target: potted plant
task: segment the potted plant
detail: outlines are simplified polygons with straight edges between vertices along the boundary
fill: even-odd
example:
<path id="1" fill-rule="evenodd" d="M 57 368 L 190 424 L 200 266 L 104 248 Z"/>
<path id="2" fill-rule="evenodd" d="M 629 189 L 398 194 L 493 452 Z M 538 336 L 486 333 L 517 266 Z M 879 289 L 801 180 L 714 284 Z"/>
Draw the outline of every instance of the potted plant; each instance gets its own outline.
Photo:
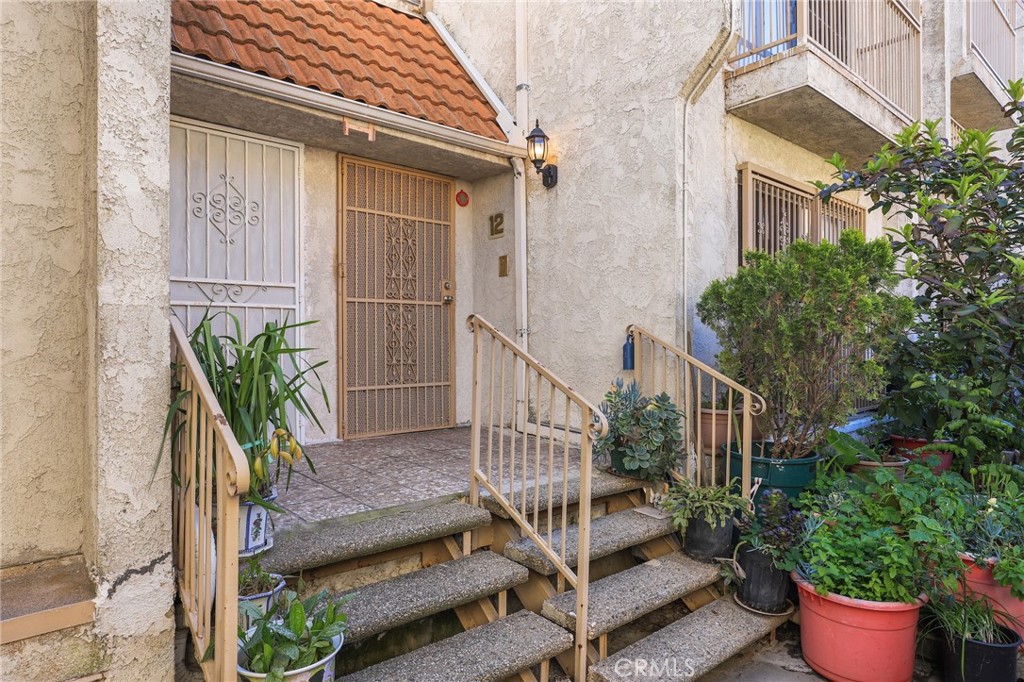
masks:
<path id="1" fill-rule="evenodd" d="M 908 336 L 893 361 L 895 392 L 882 406 L 885 413 L 900 420 L 900 429 L 916 428 L 919 432 L 899 434 L 920 438 L 915 447 L 934 441 L 939 430 L 959 451 L 944 446 L 934 450 L 956 452 L 961 458 L 961 473 L 967 473 L 975 456 L 997 457 L 1005 435 L 991 431 L 981 419 L 1012 421 L 1021 416 L 1024 388 L 1024 270 L 1019 262 L 1024 236 L 1020 226 L 1024 209 L 1024 187 L 1008 179 L 1020 175 L 1024 154 L 1024 80 L 1008 83 L 1005 115 L 1014 127 L 1004 153 L 998 152 L 991 131 L 965 130 L 957 144 L 950 144 L 937 121 L 917 122 L 896 135 L 894 140 L 859 169 L 849 171 L 840 157 L 833 158 L 835 184 L 818 184 L 823 200 L 839 192 L 854 190 L 869 195 L 874 205 L 895 227 L 887 230 L 905 278 L 915 281 L 914 312 Z M 944 402 L 940 390 L 949 393 Z"/>
<path id="2" fill-rule="evenodd" d="M 237 670 L 241 678 L 248 681 L 284 682 L 290 680 L 296 682 L 316 679 L 320 682 L 334 682 L 334 659 L 342 646 L 346 624 L 346 616 L 342 609 L 343 600 L 329 598 L 326 591 L 305 600 L 299 600 L 295 592 L 287 590 L 282 599 L 272 604 L 266 613 L 260 613 L 252 603 L 239 604 L 250 618 L 250 627 L 246 630 L 239 629 L 238 660 Z"/>
<path id="3" fill-rule="evenodd" d="M 733 569 L 739 583 L 737 598 L 740 605 L 761 614 L 779 614 L 787 611 L 787 598 L 791 584 L 790 573 L 795 569 L 800 556 L 800 549 L 817 522 L 813 519 L 807 519 L 800 511 L 793 509 L 785 492 L 777 489 L 765 491 L 755 515 L 741 535 L 734 554 Z"/>
<path id="4" fill-rule="evenodd" d="M 683 535 L 685 552 L 692 557 L 703 562 L 712 562 L 717 557 L 731 556 L 731 551 L 735 514 L 748 507 L 748 501 L 733 492 L 733 486 L 699 486 L 688 480 L 680 480 L 672 486 L 661 502 L 662 508 L 671 515 L 673 524 Z"/>
<path id="5" fill-rule="evenodd" d="M 190 334 L 190 344 L 215 395 L 228 424 L 242 448 L 250 468 L 250 490 L 239 509 L 239 556 L 251 557 L 273 546 L 272 524 L 269 512 L 281 512 L 280 508 L 273 504 L 277 497 L 276 485 L 284 468 L 286 475 L 286 489 L 290 483 L 293 466 L 304 460 L 309 470 L 315 474 L 315 467 L 297 438 L 291 420 L 293 415 L 301 415 L 323 430 L 304 392 L 315 389 L 328 405 L 326 390 L 316 370 L 326 362 L 310 364 L 299 353 L 308 349 L 292 347 L 288 337 L 297 329 L 316 321 L 288 324 L 267 323 L 262 331 L 245 342 L 241 322 L 233 313 L 221 311 L 204 317 Z M 180 433 L 169 434 L 174 415 L 189 394 L 177 387 L 177 394 L 169 409 L 164 432 L 164 444 L 168 437 L 185 437 Z M 214 331 L 215 322 L 222 315 L 232 333 L 221 335 Z"/>
<path id="6" fill-rule="evenodd" d="M 743 412 L 742 402 L 734 402 L 730 413 L 727 397 L 724 391 L 720 391 L 714 400 L 704 397 L 701 402 L 700 417 L 700 432 L 703 454 L 707 456 L 711 455 L 715 449 L 720 448 L 731 440 L 738 443 L 739 422 L 742 418 Z M 752 438 L 756 441 L 761 440 L 765 437 L 759 426 L 757 417 L 752 422 Z"/>
<path id="7" fill-rule="evenodd" d="M 610 456 L 612 470 L 616 473 L 641 479 L 652 483 L 661 484 L 669 480 L 671 472 L 679 465 L 683 446 L 682 415 L 666 393 L 651 397 L 643 396 L 635 380 L 626 386 L 620 377 L 613 384 L 600 408 L 607 418 L 609 426 L 608 433 L 594 443 L 595 456 Z"/>
<path id="8" fill-rule="evenodd" d="M 964 570 L 956 558 L 957 540 L 942 523 L 928 515 L 937 505 L 949 504 L 949 496 L 929 469 L 912 464 L 904 482 L 885 469 L 874 472 L 874 480 L 849 479 L 842 471 L 834 477 L 823 477 L 801 501 L 804 510 L 820 521 L 800 549 L 800 561 L 792 576 L 798 586 L 802 653 L 808 664 L 825 678 L 853 682 L 910 682 L 913 676 L 918 617 L 926 593 L 933 588 L 931 576 L 955 576 Z M 946 589 L 955 588 L 955 580 L 947 579 Z"/>
<path id="9" fill-rule="evenodd" d="M 958 494 L 963 503 L 963 511 L 947 506 L 943 521 L 963 540 L 961 557 L 967 568 L 964 590 L 987 600 L 999 615 L 1001 622 L 1024 636 L 1024 519 L 1024 490 L 1019 481 L 1021 474 L 1010 465 L 994 464 L 972 469 L 972 484 L 965 484 L 958 476 L 942 481 L 945 486 Z"/>
<path id="10" fill-rule="evenodd" d="M 853 230 L 842 233 L 838 244 L 797 241 L 775 255 L 748 252 L 745 263 L 733 277 L 711 283 L 696 306 L 700 317 L 716 334 L 722 347 L 717 359 L 723 371 L 762 395 L 769 405 L 763 425 L 767 439 L 754 445 L 751 474 L 762 479 L 764 488 L 778 488 L 795 498 L 814 478 L 819 457 L 818 450 L 832 427 L 844 422 L 852 412 L 855 398 L 877 398 L 883 386 L 883 364 L 894 343 L 895 333 L 909 322 L 910 302 L 890 291 L 896 283 L 893 252 L 886 240 L 867 241 Z M 731 451 L 731 472 L 742 470 L 742 456 L 738 443 Z"/>
<path id="11" fill-rule="evenodd" d="M 885 468 L 889 470 L 900 480 L 904 479 L 906 468 L 912 460 L 902 456 L 892 448 L 881 448 L 881 452 L 848 434 L 832 429 L 826 441 L 833 451 L 833 456 L 840 468 L 848 468 L 851 472 L 859 474 L 864 473 L 873 478 L 870 473 L 879 468 Z"/>
<path id="12" fill-rule="evenodd" d="M 924 631 L 938 631 L 941 635 L 943 668 L 945 682 L 1017 682 L 1017 652 L 1022 642 L 1021 637 L 1017 632 L 1002 624 L 990 602 L 967 593 L 955 598 L 950 595 L 939 595 L 930 599 L 922 621 Z"/>
<path id="13" fill-rule="evenodd" d="M 280 596 L 286 585 L 283 576 L 265 571 L 257 556 L 248 560 L 239 573 L 238 586 L 238 599 L 240 607 L 240 624 L 243 630 L 247 630 L 251 625 L 251 617 L 252 609 L 240 606 L 244 603 L 252 604 L 260 614 L 265 614 Z"/>

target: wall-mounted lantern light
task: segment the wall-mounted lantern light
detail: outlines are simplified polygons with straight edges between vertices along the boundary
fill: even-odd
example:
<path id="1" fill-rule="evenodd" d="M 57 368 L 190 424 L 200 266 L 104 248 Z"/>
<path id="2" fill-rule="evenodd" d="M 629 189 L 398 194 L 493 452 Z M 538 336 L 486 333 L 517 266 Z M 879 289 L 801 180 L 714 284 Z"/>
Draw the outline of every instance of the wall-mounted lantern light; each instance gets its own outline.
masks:
<path id="1" fill-rule="evenodd" d="M 557 166 L 552 164 L 546 166 L 544 165 L 548 152 L 548 144 L 549 138 L 539 126 L 539 120 L 537 120 L 535 129 L 526 137 L 528 157 L 542 177 L 542 183 L 544 187 L 549 189 L 557 184 Z"/>

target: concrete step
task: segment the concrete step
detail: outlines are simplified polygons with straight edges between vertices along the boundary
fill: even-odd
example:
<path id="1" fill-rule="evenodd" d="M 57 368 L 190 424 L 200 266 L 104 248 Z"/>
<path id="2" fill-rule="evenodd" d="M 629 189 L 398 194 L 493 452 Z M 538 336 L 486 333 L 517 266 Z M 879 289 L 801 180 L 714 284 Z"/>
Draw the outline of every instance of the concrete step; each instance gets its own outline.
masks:
<path id="1" fill-rule="evenodd" d="M 526 582 L 530 574 L 526 568 L 486 549 L 472 555 L 433 566 L 355 590 L 345 608 L 348 619 L 346 642 L 355 643 L 404 624 L 484 598 Z"/>
<path id="2" fill-rule="evenodd" d="M 666 535 L 674 531 L 670 518 L 660 518 L 644 513 L 644 511 L 658 512 L 649 506 L 629 509 L 591 520 L 590 559 L 594 560 Z M 557 570 L 535 543 L 527 537 L 506 544 L 504 552 L 507 557 L 543 575 L 553 575 Z M 571 568 L 578 564 L 578 526 L 569 526 L 566 532 L 566 561 Z M 553 546 L 555 552 L 560 555 L 561 551 L 560 532 L 556 531 Z"/>
<path id="3" fill-rule="evenodd" d="M 541 484 L 539 492 L 536 496 L 532 487 L 527 487 L 526 514 L 532 514 L 536 508 L 535 501 L 538 501 L 542 514 L 547 512 L 549 489 L 552 498 L 551 503 L 553 509 L 560 509 L 564 496 L 570 506 L 578 503 L 580 498 L 579 478 L 578 474 L 569 478 L 563 489 L 563 481 Z M 613 475 L 604 471 L 594 469 L 592 477 L 591 498 L 596 499 L 642 489 L 645 483 L 637 479 Z M 507 512 L 492 496 L 484 495 L 481 499 L 481 504 L 495 515 L 504 518 L 510 518 Z M 518 511 L 523 503 L 519 497 L 522 487 L 520 482 L 513 490 L 512 504 Z"/>
<path id="4" fill-rule="evenodd" d="M 787 620 L 788 616 L 760 616 L 740 608 L 730 595 L 711 603 L 590 667 L 587 682 L 634 682 L 642 677 L 645 682 L 660 680 L 697 679 L 768 634 Z"/>
<path id="5" fill-rule="evenodd" d="M 492 518 L 487 510 L 460 502 L 451 502 L 420 509 L 353 522 L 342 517 L 293 528 L 275 535 L 274 547 L 262 556 L 262 563 L 268 571 L 285 575 L 295 574 L 300 571 L 350 559 L 368 556 L 389 550 L 447 536 L 488 525 Z"/>
<path id="6" fill-rule="evenodd" d="M 679 551 L 612 575 L 591 584 L 588 594 L 588 639 L 594 639 L 687 595 L 696 590 L 714 584 L 720 577 L 719 567 L 691 560 Z M 571 589 L 545 601 L 541 614 L 573 632 L 576 626 L 576 591 Z"/>
<path id="7" fill-rule="evenodd" d="M 483 626 L 472 629 L 401 656 L 341 678 L 340 682 L 497 682 L 572 648 L 572 635 L 557 625 L 538 615 L 524 610 Z"/>

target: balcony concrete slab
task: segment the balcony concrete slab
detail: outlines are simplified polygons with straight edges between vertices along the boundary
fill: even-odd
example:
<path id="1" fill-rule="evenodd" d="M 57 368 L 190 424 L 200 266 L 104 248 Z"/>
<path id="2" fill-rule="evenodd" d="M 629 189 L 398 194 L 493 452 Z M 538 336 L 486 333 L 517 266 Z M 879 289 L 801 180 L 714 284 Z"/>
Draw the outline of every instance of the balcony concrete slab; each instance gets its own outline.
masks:
<path id="1" fill-rule="evenodd" d="M 992 128 L 999 130 L 1006 129 L 1012 126 L 1012 120 L 1004 116 L 1002 108 L 1009 99 L 1003 90 L 1003 86 L 980 57 L 973 53 L 954 67 L 950 84 L 950 112 L 953 119 L 963 127 L 984 130 Z"/>
<path id="2" fill-rule="evenodd" d="M 725 104 L 728 112 L 823 157 L 831 157 L 836 151 L 852 163 L 860 163 L 868 158 L 910 122 L 910 118 L 834 61 L 811 48 L 799 47 L 779 55 L 740 68 L 726 75 Z"/>

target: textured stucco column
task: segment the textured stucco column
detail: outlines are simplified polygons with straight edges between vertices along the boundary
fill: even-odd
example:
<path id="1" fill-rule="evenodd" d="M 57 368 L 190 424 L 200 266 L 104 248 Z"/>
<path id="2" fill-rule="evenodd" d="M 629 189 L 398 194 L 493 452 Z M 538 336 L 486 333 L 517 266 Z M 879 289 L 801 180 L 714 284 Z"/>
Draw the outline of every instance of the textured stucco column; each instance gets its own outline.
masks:
<path id="1" fill-rule="evenodd" d="M 940 128 L 942 134 L 948 135 L 950 128 L 949 113 L 950 91 L 951 30 L 957 21 L 964 21 L 962 2 L 924 2 L 922 10 L 922 100 L 921 120 L 937 119 L 941 121 Z"/>
<path id="2" fill-rule="evenodd" d="M 97 612 L 95 632 L 106 643 L 109 680 L 170 680 L 173 676 L 173 596 L 169 467 L 167 459 L 150 483 L 169 395 L 168 296 L 169 102 L 169 5 L 162 0 L 115 2 L 101 0 L 96 3 L 96 59 L 95 142 L 96 229 L 92 242 L 96 297 L 91 319 L 94 444 L 90 557 L 97 574 Z"/>

